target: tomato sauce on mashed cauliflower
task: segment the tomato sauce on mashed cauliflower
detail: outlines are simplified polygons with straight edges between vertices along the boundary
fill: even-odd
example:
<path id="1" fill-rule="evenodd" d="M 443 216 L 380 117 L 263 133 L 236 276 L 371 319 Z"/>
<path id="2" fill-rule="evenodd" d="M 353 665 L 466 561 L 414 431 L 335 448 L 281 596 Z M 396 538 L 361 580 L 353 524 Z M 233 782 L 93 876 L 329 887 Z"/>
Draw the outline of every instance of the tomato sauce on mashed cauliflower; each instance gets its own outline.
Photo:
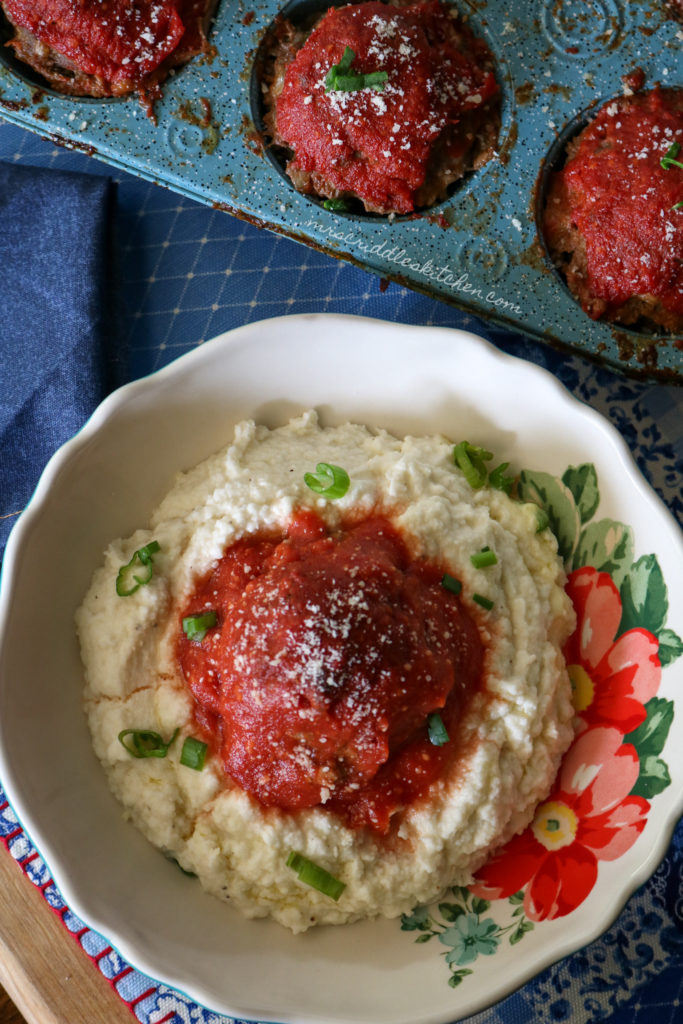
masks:
<path id="1" fill-rule="evenodd" d="M 473 490 L 453 461 L 453 445 L 442 437 L 398 438 L 354 424 L 324 429 L 310 412 L 275 430 L 242 422 L 231 446 L 179 477 L 145 530 L 111 544 L 76 617 L 86 675 L 85 705 L 96 754 L 128 816 L 155 845 L 199 877 L 203 887 L 253 917 L 270 916 L 295 931 L 377 915 L 394 916 L 436 899 L 448 885 L 465 884 L 493 851 L 526 826 L 548 790 L 573 733 L 571 690 L 561 650 L 575 623 L 555 540 L 548 529 L 538 534 L 535 510 L 488 486 Z M 149 580 L 127 597 L 116 594 L 119 569 L 151 541 L 158 543 Z M 351 484 L 336 501 L 313 492 L 303 480 L 322 460 L 345 468 Z M 293 852 L 327 871 L 345 887 L 338 900 L 303 883 L 287 862 Z M 153 730 L 170 743 L 164 757 L 134 758 L 118 738 L 126 730 Z M 201 772 L 181 763 L 182 740 L 189 736 L 207 744 L 207 760 Z M 200 637 L 189 636 L 182 623 L 210 614 Z M 470 557 L 486 548 L 496 553 L 493 564 L 476 569 Z M 435 716 L 442 733 L 431 732 Z"/>
<path id="2" fill-rule="evenodd" d="M 404 540 L 386 517 L 374 515 L 331 530 L 315 512 L 297 512 L 282 534 L 244 539 L 233 544 L 189 600 L 182 617 L 218 609 L 218 625 L 201 645 L 184 636 L 179 639 L 179 664 L 197 703 L 196 715 L 231 778 L 263 804 L 290 810 L 323 805 L 352 827 L 366 826 L 387 834 L 393 814 L 420 796 L 440 776 L 457 748 L 458 718 L 482 682 L 483 646 L 476 624 L 456 596 L 441 586 L 444 568 L 412 557 Z M 431 744 L 426 724 L 429 713 L 438 710 L 453 743 Z"/>

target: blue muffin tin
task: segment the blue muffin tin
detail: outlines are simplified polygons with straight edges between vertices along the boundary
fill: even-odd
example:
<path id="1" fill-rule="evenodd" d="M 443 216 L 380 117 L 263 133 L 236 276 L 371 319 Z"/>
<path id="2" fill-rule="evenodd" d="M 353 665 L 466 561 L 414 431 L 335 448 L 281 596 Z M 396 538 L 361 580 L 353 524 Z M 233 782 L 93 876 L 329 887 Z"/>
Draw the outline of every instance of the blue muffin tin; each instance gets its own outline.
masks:
<path id="1" fill-rule="evenodd" d="M 537 227 L 545 177 L 567 137 L 596 105 L 623 92 L 625 76 L 641 68 L 647 85 L 683 86 L 683 25 L 672 17 L 663 0 L 528 0 L 515 6 L 504 0 L 453 0 L 475 31 L 486 39 L 496 59 L 502 96 L 502 125 L 498 157 L 466 179 L 447 201 L 415 217 L 393 219 L 331 212 L 294 190 L 261 140 L 259 130 L 259 86 L 254 68 L 260 43 L 278 13 L 296 18 L 300 0 L 283 7 L 274 0 L 258 0 L 248 5 L 221 0 L 211 32 L 212 55 L 192 61 L 169 77 L 155 106 L 156 125 L 136 100 L 94 100 L 60 96 L 36 81 L 15 61 L 9 48 L 0 48 L 0 114 L 9 120 L 197 200 L 245 218 L 506 327 L 589 356 L 631 374 L 680 384 L 683 365 L 683 337 L 647 335 L 590 320 L 580 309 L 547 259 Z"/>

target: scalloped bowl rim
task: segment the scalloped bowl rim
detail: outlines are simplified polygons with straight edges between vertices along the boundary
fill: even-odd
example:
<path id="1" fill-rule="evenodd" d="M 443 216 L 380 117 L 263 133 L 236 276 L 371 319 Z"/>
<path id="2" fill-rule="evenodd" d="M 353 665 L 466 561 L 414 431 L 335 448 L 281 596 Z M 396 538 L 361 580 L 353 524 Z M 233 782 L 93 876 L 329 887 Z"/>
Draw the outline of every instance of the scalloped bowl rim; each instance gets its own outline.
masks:
<path id="1" fill-rule="evenodd" d="M 294 331 L 309 344 L 321 327 L 333 339 L 362 329 L 371 333 L 375 344 L 386 344 L 385 336 L 402 346 L 401 355 L 422 336 L 430 349 L 430 360 L 443 341 L 451 349 L 459 348 L 461 357 L 529 378 L 537 389 L 535 400 L 558 402 L 571 418 L 588 425 L 589 431 L 601 436 L 625 473 L 628 484 L 663 522 L 676 526 L 668 510 L 642 477 L 623 438 L 604 417 L 575 398 L 545 369 L 499 351 L 489 342 L 473 333 L 446 328 L 399 325 L 365 317 L 330 314 L 308 314 L 265 319 L 221 334 L 143 378 L 124 385 L 104 399 L 78 433 L 58 449 L 46 465 L 30 502 L 10 534 L 0 581 L 0 667 L 9 641 L 10 611 L 26 549 L 72 462 L 85 454 L 92 442 L 112 428 L 112 421 L 126 417 L 135 400 L 155 397 L 168 384 L 177 384 L 195 370 L 230 362 L 249 345 L 256 351 L 260 344 L 272 344 L 273 336 Z M 338 1009 L 328 1017 L 319 1008 L 309 1011 L 304 1007 L 269 1009 L 232 1004 L 230 995 L 225 995 L 222 1007 L 201 982 L 196 983 L 183 964 L 172 969 L 120 924 L 116 925 L 93 897 L 91 881 L 83 887 L 82 876 L 73 863 L 64 862 L 55 833 L 43 824 L 44 808 L 30 805 L 10 754 L 12 746 L 0 717 L 0 780 L 19 819 L 40 852 L 68 905 L 89 926 L 105 935 L 122 956 L 140 970 L 190 995 L 192 999 L 226 1014 L 302 1024 L 311 1021 L 323 1024 L 349 1020 Z M 618 894 L 609 906 L 600 906 L 589 927 L 569 927 L 528 964 L 518 964 L 518 973 L 495 988 L 493 995 L 476 998 L 465 1005 L 465 1014 L 476 1012 L 503 998 L 546 967 L 600 936 L 612 923 L 634 891 L 649 878 L 665 854 L 676 824 L 683 811 L 683 793 L 675 800 L 671 792 L 656 837 L 629 876 L 618 880 Z M 442 1007 L 423 1005 L 419 1024 L 444 1024 L 462 1012 L 455 1004 L 448 1016 Z M 418 1024 L 415 1014 L 395 1012 L 380 1019 L 403 1024 Z M 0 708 L 8 686 L 0 682 Z M 424 373 L 424 360 L 416 373 Z"/>

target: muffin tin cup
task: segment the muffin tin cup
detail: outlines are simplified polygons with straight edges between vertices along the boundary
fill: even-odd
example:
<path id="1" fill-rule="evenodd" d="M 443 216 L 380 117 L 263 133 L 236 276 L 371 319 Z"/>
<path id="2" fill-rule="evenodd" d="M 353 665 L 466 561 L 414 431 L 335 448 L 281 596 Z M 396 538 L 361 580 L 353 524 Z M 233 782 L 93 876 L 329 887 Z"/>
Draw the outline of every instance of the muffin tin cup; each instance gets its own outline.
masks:
<path id="1" fill-rule="evenodd" d="M 264 140 L 264 152 L 289 190 L 293 187 L 286 170 L 286 164 L 291 153 L 270 144 L 266 121 L 267 107 L 263 94 L 262 79 L 269 57 L 277 43 L 277 28 L 281 20 L 289 22 L 305 30 L 310 30 L 331 7 L 340 8 L 349 5 L 347 0 L 289 0 L 261 39 L 252 70 L 251 77 L 250 98 L 252 119 L 258 133 Z M 375 220 L 395 222 L 399 220 L 414 220 L 416 215 L 434 218 L 444 217 L 444 210 L 453 196 L 464 189 L 474 174 L 481 174 L 483 167 L 479 171 L 469 170 L 459 179 L 448 187 L 448 198 L 406 214 L 393 213 L 388 215 L 364 211 L 360 200 L 347 202 L 348 209 L 335 211 L 338 216 L 354 221 Z M 505 127 L 503 123 L 498 133 L 497 152 L 504 152 L 506 146 Z M 492 46 L 485 28 L 480 26 L 475 34 Z M 319 207 L 324 207 L 324 198 L 309 194 L 308 199 Z M 501 118 L 500 104 L 491 107 L 491 117 Z M 496 67 L 496 76 L 500 78 L 500 69 Z M 508 118 L 508 133 L 511 127 L 511 118 Z M 501 97 L 506 94 L 501 89 Z"/>
<path id="2" fill-rule="evenodd" d="M 271 0 L 262 0 L 245 9 L 224 2 L 219 5 L 210 35 L 212 55 L 196 58 L 170 75 L 155 106 L 156 125 L 136 99 L 97 100 L 58 95 L 21 72 L 8 48 L 0 49 L 0 116 L 86 152 L 114 165 L 217 208 L 228 211 L 504 327 L 587 356 L 632 375 L 680 384 L 683 367 L 683 339 L 669 335 L 651 335 L 591 320 L 577 304 L 547 256 L 537 225 L 544 184 L 564 142 L 601 103 L 623 92 L 625 77 L 640 69 L 648 86 L 683 87 L 680 54 L 683 26 L 672 18 L 663 0 L 537 0 L 512 11 L 502 0 L 459 0 L 454 5 L 487 42 L 495 58 L 502 101 L 502 121 L 498 156 L 456 185 L 448 199 L 411 217 L 384 217 L 328 211 L 317 200 L 296 193 L 264 139 L 260 123 L 259 46 L 275 19 L 283 14 L 294 19 L 311 10 L 311 0 L 290 0 L 286 7 Z"/>

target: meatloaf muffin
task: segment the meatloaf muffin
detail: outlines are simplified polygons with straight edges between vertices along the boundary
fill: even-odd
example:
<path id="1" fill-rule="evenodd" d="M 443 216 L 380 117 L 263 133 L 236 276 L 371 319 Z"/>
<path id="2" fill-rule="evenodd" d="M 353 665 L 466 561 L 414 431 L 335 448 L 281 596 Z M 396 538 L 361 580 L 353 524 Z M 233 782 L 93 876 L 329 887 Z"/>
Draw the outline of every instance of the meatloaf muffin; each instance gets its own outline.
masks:
<path id="1" fill-rule="evenodd" d="M 206 31 L 217 0 L 78 0 L 0 0 L 0 7 L 14 32 L 8 43 L 20 60 L 36 72 L 57 91 L 73 95 L 99 97 L 121 96 L 150 90 L 166 77 L 170 69 L 184 63 L 193 56 L 208 49 Z"/>
<path id="2" fill-rule="evenodd" d="M 274 145 L 285 150 L 286 170 L 298 191 L 335 201 L 358 199 L 369 212 L 406 214 L 444 199 L 451 184 L 492 158 L 500 126 L 499 97 L 492 55 L 485 43 L 476 37 L 454 10 L 436 0 L 398 6 L 373 0 L 331 9 L 308 30 L 280 21 L 263 74 L 266 128 Z"/>
<path id="3" fill-rule="evenodd" d="M 566 164 L 551 176 L 543 216 L 544 237 L 553 260 L 586 313 L 591 317 L 645 329 L 678 333 L 683 329 L 683 168 L 678 149 L 683 150 L 683 89 L 655 89 L 606 102 L 588 126 L 568 145 Z"/>

